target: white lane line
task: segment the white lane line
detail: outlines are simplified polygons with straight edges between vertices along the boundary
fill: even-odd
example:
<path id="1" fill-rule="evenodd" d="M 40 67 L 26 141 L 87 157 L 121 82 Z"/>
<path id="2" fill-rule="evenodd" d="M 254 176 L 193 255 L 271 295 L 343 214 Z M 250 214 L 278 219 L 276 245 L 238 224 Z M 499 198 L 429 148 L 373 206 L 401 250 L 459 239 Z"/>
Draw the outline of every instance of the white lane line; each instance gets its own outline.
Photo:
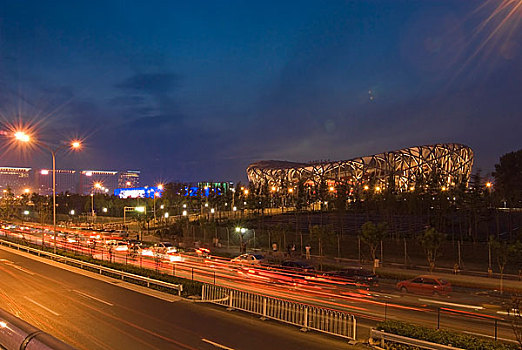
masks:
<path id="1" fill-rule="evenodd" d="M 24 268 L 13 264 L 14 265 L 10 265 L 13 267 L 21 271 L 30 275 L 34 275 L 36 274 Z"/>
<path id="2" fill-rule="evenodd" d="M 466 308 L 473 309 L 481 310 L 485 308 L 481 306 L 462 304 L 452 303 L 434 300 L 427 299 L 423 299 L 419 298 L 418 300 L 422 302 L 423 302 L 446 305 L 456 307 Z"/>
<path id="3" fill-rule="evenodd" d="M 85 293 L 78 290 L 72 290 L 75 292 L 85 297 L 92 299 L 110 306 L 114 306 L 115 305 L 111 303 L 98 298 Z"/>
<path id="4" fill-rule="evenodd" d="M 31 302 L 47 311 L 55 315 L 55 316 L 59 316 L 61 315 L 52 310 L 44 306 L 30 298 L 26 296 L 24 296 L 25 299 Z"/>
<path id="5" fill-rule="evenodd" d="M 201 340 L 218 348 L 226 350 L 234 350 L 234 349 L 217 343 L 209 340 L 207 339 L 202 338 Z"/>

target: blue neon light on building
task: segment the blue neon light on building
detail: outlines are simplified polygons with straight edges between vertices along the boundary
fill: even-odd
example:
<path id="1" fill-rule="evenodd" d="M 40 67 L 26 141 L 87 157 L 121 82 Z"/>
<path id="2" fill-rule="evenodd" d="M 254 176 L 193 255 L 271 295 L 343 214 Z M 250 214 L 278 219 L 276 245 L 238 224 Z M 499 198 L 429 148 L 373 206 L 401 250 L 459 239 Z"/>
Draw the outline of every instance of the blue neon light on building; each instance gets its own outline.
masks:
<path id="1" fill-rule="evenodd" d="M 162 196 L 163 191 L 157 187 L 153 186 L 144 186 L 146 187 L 126 188 L 118 188 L 114 190 L 114 195 L 120 198 L 154 198 L 154 196 L 158 197 Z"/>

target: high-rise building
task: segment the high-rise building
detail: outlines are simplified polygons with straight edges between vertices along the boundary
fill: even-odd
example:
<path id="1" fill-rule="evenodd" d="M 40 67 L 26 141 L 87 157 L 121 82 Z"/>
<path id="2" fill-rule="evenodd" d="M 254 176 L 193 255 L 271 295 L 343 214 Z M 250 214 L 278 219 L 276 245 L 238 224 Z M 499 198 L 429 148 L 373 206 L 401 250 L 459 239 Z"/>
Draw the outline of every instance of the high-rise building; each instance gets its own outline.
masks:
<path id="1" fill-rule="evenodd" d="M 118 187 L 121 188 L 134 188 L 139 186 L 140 171 L 134 170 L 126 170 L 128 171 L 120 172 L 119 174 L 118 183 Z"/>
<path id="2" fill-rule="evenodd" d="M 11 189 L 14 194 L 21 194 L 28 191 L 24 191 L 27 190 L 32 191 L 31 186 L 30 176 L 31 172 L 31 168 L 11 167 L 0 167 L 0 188 L 3 190 Z"/>
<path id="3" fill-rule="evenodd" d="M 113 193 L 114 189 L 118 187 L 118 171 L 94 170 L 83 170 L 80 172 L 79 187 L 79 194 L 88 194 L 94 192 L 92 191 L 99 192 Z M 95 187 L 99 183 L 101 187 Z"/>
<path id="4" fill-rule="evenodd" d="M 78 193 L 78 172 L 75 170 L 70 170 L 56 169 L 56 193 Z M 42 195 L 48 195 L 52 194 L 52 170 L 46 169 L 41 169 L 34 174 L 35 191 Z"/>

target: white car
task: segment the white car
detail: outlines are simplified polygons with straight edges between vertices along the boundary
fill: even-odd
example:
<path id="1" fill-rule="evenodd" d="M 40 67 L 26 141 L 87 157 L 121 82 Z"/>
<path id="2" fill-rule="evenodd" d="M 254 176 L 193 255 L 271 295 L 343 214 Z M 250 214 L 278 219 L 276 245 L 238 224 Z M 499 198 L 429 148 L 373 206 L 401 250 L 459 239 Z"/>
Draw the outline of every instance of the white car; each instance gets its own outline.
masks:
<path id="1" fill-rule="evenodd" d="M 110 240 L 106 242 L 106 244 L 107 248 L 111 248 L 115 250 L 116 251 L 128 251 L 128 245 L 126 242 L 113 240 Z"/>
<path id="2" fill-rule="evenodd" d="M 263 263 L 265 263 L 266 260 L 264 256 L 259 254 L 243 254 L 231 260 L 232 263 L 236 263 L 254 265 L 259 265 Z"/>

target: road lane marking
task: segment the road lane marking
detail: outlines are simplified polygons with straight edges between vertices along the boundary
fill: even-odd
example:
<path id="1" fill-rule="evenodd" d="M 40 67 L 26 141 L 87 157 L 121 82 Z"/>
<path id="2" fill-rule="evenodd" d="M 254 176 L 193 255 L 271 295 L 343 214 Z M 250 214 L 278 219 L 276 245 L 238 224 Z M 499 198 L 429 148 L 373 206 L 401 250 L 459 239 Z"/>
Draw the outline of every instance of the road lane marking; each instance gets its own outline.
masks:
<path id="1" fill-rule="evenodd" d="M 207 339 L 202 338 L 201 340 L 218 348 L 226 350 L 234 350 L 234 349 L 217 343 L 209 340 Z"/>
<path id="2" fill-rule="evenodd" d="M 110 306 L 114 306 L 115 305 L 111 303 L 85 293 L 78 290 L 72 290 L 75 292 L 85 297 L 92 299 Z"/>
<path id="3" fill-rule="evenodd" d="M 36 274 L 22 267 L 17 265 L 15 262 L 5 259 L 0 259 L 0 262 L 15 268 L 21 271 L 31 275 L 35 275 Z"/>
<path id="4" fill-rule="evenodd" d="M 481 310 L 485 308 L 481 306 L 462 304 L 452 303 L 441 301 L 426 299 L 424 299 L 418 298 L 419 301 L 424 302 L 430 303 L 439 304 L 457 307 Z"/>
<path id="5" fill-rule="evenodd" d="M 34 275 L 36 274 L 24 268 L 13 264 L 14 265 L 10 265 L 13 267 L 19 270 L 20 271 L 21 271 L 30 275 Z"/>
<path id="6" fill-rule="evenodd" d="M 61 315 L 52 310 L 46 307 L 30 298 L 26 296 L 24 296 L 25 299 L 31 302 L 47 311 L 55 315 L 55 316 L 59 316 Z"/>

